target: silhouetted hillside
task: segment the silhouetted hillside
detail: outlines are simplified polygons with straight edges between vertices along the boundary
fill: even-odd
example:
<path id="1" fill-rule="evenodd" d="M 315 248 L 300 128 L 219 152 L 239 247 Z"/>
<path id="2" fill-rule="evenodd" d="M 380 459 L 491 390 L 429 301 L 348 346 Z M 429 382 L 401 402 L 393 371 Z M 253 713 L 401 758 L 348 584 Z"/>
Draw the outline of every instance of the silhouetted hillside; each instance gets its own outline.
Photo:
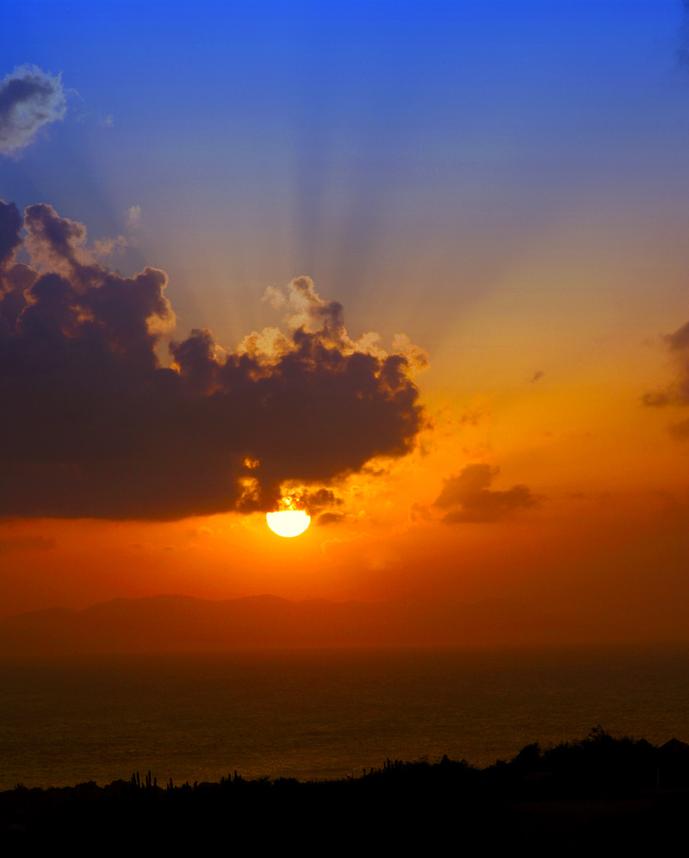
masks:
<path id="1" fill-rule="evenodd" d="M 401 602 L 331 602 L 323 600 L 292 601 L 268 595 L 223 601 L 213 601 L 173 595 L 136 599 L 117 599 L 80 610 L 55 609 L 27 613 L 0 620 L 0 653 L 15 655 L 46 655 L 94 652 L 193 652 L 248 648 L 403 645 L 536 645 L 567 642 L 582 643 L 624 639 L 628 636 L 608 621 L 607 636 L 565 614 L 543 614 L 526 605 L 504 599 L 472 603 L 417 601 Z M 633 638 L 637 643 L 645 639 L 637 624 Z"/>
<path id="2" fill-rule="evenodd" d="M 549 629 L 542 616 L 537 618 L 510 603 L 490 602 L 473 605 L 444 605 L 416 603 L 396 603 L 330 602 L 321 600 L 291 601 L 271 596 L 263 596 L 221 601 L 213 601 L 181 596 L 159 596 L 140 599 L 119 599 L 78 611 L 60 610 L 32 612 L 0 620 L 0 651 L 29 654 L 82 652 L 197 651 L 250 647 L 279 647 L 408 644 L 434 644 L 472 642 L 500 643 L 509 640 L 534 638 L 547 639 L 556 628 Z"/>
<path id="3" fill-rule="evenodd" d="M 250 842 L 253 848 L 320 845 L 323 855 L 349 848 L 384 849 L 420 841 L 426 851 L 442 840 L 455 852 L 479 844 L 485 849 L 528 846 L 533 851 L 553 855 L 596 854 L 610 848 L 615 855 L 623 848 L 649 848 L 652 855 L 684 831 L 689 805 L 689 746 L 675 739 L 659 748 L 644 740 L 612 737 L 597 727 L 585 740 L 541 750 L 537 744 L 525 747 L 511 762 L 499 762 L 482 770 L 445 757 L 436 763 L 387 761 L 382 768 L 338 781 L 246 780 L 236 773 L 218 782 L 160 786 L 150 773 L 100 787 L 92 782 L 69 788 L 29 789 L 21 787 L 0 794 L 0 835 L 20 840 L 87 841 L 94 847 L 120 839 L 134 845 L 144 839 L 162 844 L 177 843 L 180 837 L 198 841 L 220 837 L 234 844 Z"/>

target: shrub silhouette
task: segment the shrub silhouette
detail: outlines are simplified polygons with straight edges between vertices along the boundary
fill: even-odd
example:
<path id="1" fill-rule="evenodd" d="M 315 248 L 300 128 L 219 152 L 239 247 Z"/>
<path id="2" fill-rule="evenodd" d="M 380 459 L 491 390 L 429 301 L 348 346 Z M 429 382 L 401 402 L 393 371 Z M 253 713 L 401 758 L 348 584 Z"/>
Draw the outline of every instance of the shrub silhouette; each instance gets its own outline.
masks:
<path id="1" fill-rule="evenodd" d="M 381 767 L 364 770 L 360 776 L 336 780 L 301 782 L 291 778 L 247 780 L 235 771 L 216 783 L 198 782 L 175 785 L 171 779 L 162 789 L 151 771 L 101 787 L 92 782 L 64 788 L 30 789 L 22 786 L 0 793 L 0 835 L 59 838 L 96 837 L 103 830 L 130 840 L 155 834 L 158 843 L 176 844 L 180 835 L 221 836 L 231 829 L 234 838 L 253 838 L 254 846 L 290 833 L 301 838 L 320 832 L 333 849 L 351 835 L 353 846 L 367 832 L 379 832 L 381 848 L 389 849 L 393 840 L 406 848 L 414 837 L 462 836 L 464 844 L 504 845 L 545 843 L 559 834 L 563 839 L 555 851 L 564 855 L 575 844 L 610 842 L 617 850 L 624 841 L 636 847 L 647 841 L 657 855 L 659 838 L 680 832 L 689 813 L 689 745 L 675 739 L 658 748 L 643 739 L 615 738 L 597 724 L 584 739 L 542 749 L 537 743 L 527 745 L 510 761 L 500 761 L 483 769 L 443 756 L 439 761 L 386 759 Z"/>

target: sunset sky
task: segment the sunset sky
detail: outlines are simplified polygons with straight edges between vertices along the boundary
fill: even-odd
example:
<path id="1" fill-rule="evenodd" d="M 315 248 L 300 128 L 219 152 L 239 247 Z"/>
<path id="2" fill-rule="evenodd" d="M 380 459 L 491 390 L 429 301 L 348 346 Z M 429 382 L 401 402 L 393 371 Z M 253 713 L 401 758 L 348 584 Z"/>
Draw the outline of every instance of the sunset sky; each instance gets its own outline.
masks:
<path id="1" fill-rule="evenodd" d="M 582 637 L 685 638 L 689 593 L 689 12 L 679 0 L 374 3 L 95 3 L 23 1 L 3 9 L 0 42 L 0 425 L 0 614 L 167 593 L 218 599 L 268 593 L 289 598 L 432 603 L 505 600 L 544 613 L 573 617 Z M 312 515 L 311 527 L 296 539 L 281 539 L 266 527 L 265 513 L 292 491 Z"/>

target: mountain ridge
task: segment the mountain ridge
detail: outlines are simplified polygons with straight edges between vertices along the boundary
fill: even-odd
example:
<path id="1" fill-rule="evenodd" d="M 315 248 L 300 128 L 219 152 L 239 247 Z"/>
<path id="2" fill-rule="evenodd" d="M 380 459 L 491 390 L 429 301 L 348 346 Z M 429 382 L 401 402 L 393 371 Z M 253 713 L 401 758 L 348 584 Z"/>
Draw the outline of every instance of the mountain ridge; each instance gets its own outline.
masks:
<path id="1" fill-rule="evenodd" d="M 133 598 L 120 597 L 77 609 L 58 607 L 25 612 L 0 619 L 0 653 L 15 655 L 58 655 L 94 653 L 210 652 L 242 649 L 444 645 L 476 647 L 609 643 L 631 641 L 625 625 L 608 626 L 604 635 L 592 620 L 564 612 L 542 612 L 529 605 L 504 598 L 471 602 L 419 600 L 406 600 L 370 602 L 353 600 L 340 602 L 323 599 L 292 600 L 269 594 L 214 600 L 184 594 L 162 594 Z M 668 635 L 668 642 L 686 638 Z"/>

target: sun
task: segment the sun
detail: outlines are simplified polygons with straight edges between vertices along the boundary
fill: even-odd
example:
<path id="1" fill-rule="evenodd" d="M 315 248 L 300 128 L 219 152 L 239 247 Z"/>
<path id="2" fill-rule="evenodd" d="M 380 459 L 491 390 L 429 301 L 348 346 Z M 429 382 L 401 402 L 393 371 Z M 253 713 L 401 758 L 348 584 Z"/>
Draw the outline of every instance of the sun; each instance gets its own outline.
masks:
<path id="1" fill-rule="evenodd" d="M 266 522 L 271 531 L 280 537 L 293 538 L 302 534 L 308 529 L 311 519 L 308 513 L 303 509 L 297 508 L 294 499 L 288 496 L 281 499 L 278 510 L 266 513 Z"/>

